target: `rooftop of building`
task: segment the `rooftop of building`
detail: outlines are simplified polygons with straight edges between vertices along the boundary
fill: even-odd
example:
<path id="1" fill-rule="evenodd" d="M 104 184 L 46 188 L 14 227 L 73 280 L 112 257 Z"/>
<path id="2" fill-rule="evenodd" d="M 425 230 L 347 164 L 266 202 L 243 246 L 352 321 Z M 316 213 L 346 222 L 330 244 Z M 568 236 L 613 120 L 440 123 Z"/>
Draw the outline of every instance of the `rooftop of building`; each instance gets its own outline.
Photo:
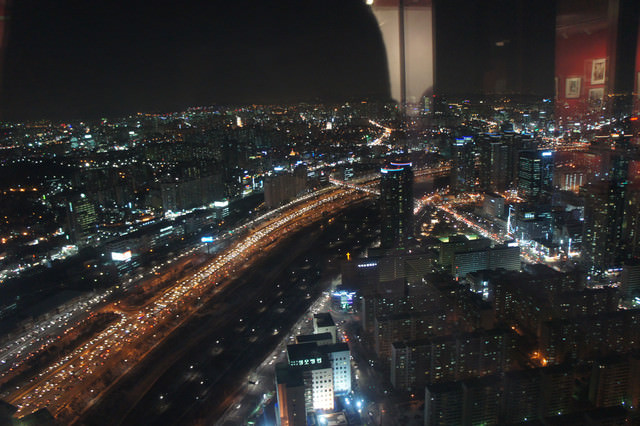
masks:
<path id="1" fill-rule="evenodd" d="M 379 322 L 388 321 L 394 321 L 412 319 L 429 318 L 435 315 L 445 314 L 443 313 L 447 312 L 440 307 L 436 307 L 436 308 L 418 311 L 402 313 L 389 314 L 377 315 L 374 319 Z"/>
<path id="2" fill-rule="evenodd" d="M 340 342 L 338 343 L 327 345 L 325 345 L 319 348 L 322 352 L 329 353 L 341 352 L 350 351 L 348 344 L 344 342 Z"/>
<path id="3" fill-rule="evenodd" d="M 497 199 L 503 199 L 505 198 L 501 195 L 494 192 L 487 192 L 484 194 L 486 198 L 487 197 Z"/>
<path id="4" fill-rule="evenodd" d="M 335 326 L 335 324 L 330 314 L 331 313 L 318 313 L 314 315 L 314 319 L 315 319 L 318 327 L 328 327 Z"/>
<path id="5" fill-rule="evenodd" d="M 326 332 L 324 333 L 301 335 L 296 336 L 296 340 L 298 344 L 299 344 L 322 341 L 327 340 L 332 340 L 332 336 L 330 332 Z"/>
<path id="6" fill-rule="evenodd" d="M 499 387 L 502 382 L 501 376 L 494 374 L 486 376 L 482 377 L 476 377 L 465 380 L 462 382 L 465 389 L 472 389 L 474 388 L 479 389 L 490 387 Z"/>
<path id="7" fill-rule="evenodd" d="M 327 422 L 323 424 L 325 424 L 328 426 L 343 426 L 350 425 L 344 412 L 336 412 L 338 413 L 321 414 L 322 418 Z"/>
<path id="8" fill-rule="evenodd" d="M 477 240 L 481 238 L 476 234 L 453 234 L 455 235 L 444 236 L 438 238 L 441 243 L 458 243 Z"/>
<path id="9" fill-rule="evenodd" d="M 321 357 L 321 353 L 318 346 L 316 342 L 310 342 L 306 343 L 302 343 L 298 344 L 287 345 L 287 353 L 289 362 L 296 360 L 302 360 L 312 358 L 316 358 Z"/>
<path id="10" fill-rule="evenodd" d="M 298 369 L 291 368 L 287 363 L 278 363 L 275 368 L 276 372 L 276 384 L 285 384 L 290 387 L 297 386 L 304 386 L 304 379 L 302 375 Z"/>
<path id="11" fill-rule="evenodd" d="M 469 332 L 436 336 L 426 337 L 414 340 L 393 342 L 392 345 L 395 349 L 408 348 L 406 347 L 413 348 L 431 344 L 432 343 L 438 343 L 450 341 L 457 339 L 462 339 L 485 338 L 493 336 L 504 336 L 510 333 L 510 329 L 495 328 L 490 330 L 480 330 Z"/>

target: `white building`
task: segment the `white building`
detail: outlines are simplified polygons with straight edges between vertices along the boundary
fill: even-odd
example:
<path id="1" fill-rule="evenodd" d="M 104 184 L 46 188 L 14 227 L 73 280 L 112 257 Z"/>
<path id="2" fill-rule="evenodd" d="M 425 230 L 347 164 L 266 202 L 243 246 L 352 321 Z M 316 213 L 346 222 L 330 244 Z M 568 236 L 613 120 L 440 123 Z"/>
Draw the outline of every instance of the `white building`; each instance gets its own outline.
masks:
<path id="1" fill-rule="evenodd" d="M 314 315 L 313 322 L 314 330 L 314 334 L 319 334 L 329 332 L 332 336 L 332 342 L 336 344 L 336 326 L 330 314 L 328 313 L 319 313 Z"/>
<path id="2" fill-rule="evenodd" d="M 322 367 L 309 370 L 311 377 L 311 386 L 306 386 L 306 392 L 310 391 L 309 398 L 304 398 L 307 400 L 312 402 L 311 407 L 314 411 L 321 410 L 331 412 L 334 408 L 334 393 L 333 370 L 331 367 Z"/>
<path id="3" fill-rule="evenodd" d="M 345 343 L 338 343 L 331 345 L 324 346 L 320 349 L 327 353 L 333 372 L 333 381 L 334 393 L 337 395 L 346 394 L 351 391 L 351 372 L 350 351 L 348 345 Z"/>
<path id="4" fill-rule="evenodd" d="M 333 370 L 326 354 L 321 351 L 316 342 L 291 345 L 287 346 L 288 363 L 290 370 L 299 371 L 303 378 L 304 384 L 305 405 L 307 414 L 311 411 L 321 410 L 324 411 L 333 411 L 334 407 L 334 389 Z"/>

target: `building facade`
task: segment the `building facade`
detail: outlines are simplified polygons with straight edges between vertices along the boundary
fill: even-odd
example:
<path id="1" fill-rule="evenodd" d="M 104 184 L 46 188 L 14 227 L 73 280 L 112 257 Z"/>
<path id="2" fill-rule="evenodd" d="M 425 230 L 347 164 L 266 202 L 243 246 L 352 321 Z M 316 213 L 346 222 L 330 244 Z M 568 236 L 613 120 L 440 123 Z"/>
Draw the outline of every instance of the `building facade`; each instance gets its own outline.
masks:
<path id="1" fill-rule="evenodd" d="M 407 241 L 413 237 L 413 211 L 414 207 L 413 186 L 413 175 L 411 163 L 390 163 L 389 167 L 385 167 L 381 169 L 381 180 L 380 184 L 381 192 L 380 199 L 381 221 L 381 243 L 383 248 L 390 248 L 404 245 Z"/>

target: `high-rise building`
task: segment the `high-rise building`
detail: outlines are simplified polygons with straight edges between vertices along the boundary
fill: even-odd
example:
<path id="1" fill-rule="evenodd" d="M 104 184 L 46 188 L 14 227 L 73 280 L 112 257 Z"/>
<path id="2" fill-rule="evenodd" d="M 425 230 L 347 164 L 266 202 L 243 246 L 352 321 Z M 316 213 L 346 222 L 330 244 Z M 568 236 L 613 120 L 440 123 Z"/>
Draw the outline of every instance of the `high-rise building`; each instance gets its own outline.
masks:
<path id="1" fill-rule="evenodd" d="M 625 243 L 626 229 L 624 200 L 627 189 L 624 183 L 616 183 L 609 181 L 599 181 L 582 188 L 582 193 L 585 200 L 583 238 L 582 244 L 584 260 L 589 269 L 595 273 L 602 272 L 613 267 L 622 265 L 625 255 Z"/>
<path id="2" fill-rule="evenodd" d="M 277 409 L 276 424 L 279 426 L 304 426 L 307 424 L 305 402 L 305 389 L 303 376 L 299 370 L 290 369 L 287 364 L 283 363 L 276 366 L 276 375 Z"/>
<path id="3" fill-rule="evenodd" d="M 424 426 L 428 426 L 462 424 L 463 412 L 463 402 L 464 402 L 462 382 L 448 382 L 432 385 L 428 385 L 425 390 Z"/>
<path id="4" fill-rule="evenodd" d="M 321 351 L 327 354 L 333 373 L 333 377 L 334 395 L 343 395 L 351 392 L 351 357 L 350 350 L 347 343 L 334 343 L 336 344 L 321 346 Z"/>
<path id="5" fill-rule="evenodd" d="M 300 371 L 304 385 L 304 393 L 306 413 L 317 410 L 325 410 L 330 411 L 334 409 L 334 397 L 333 370 L 326 354 L 318 347 L 316 343 L 304 343 L 306 344 L 287 345 L 287 354 L 289 367 L 295 371 Z"/>
<path id="6" fill-rule="evenodd" d="M 499 377 L 494 375 L 485 377 L 472 379 L 463 382 L 463 415 L 462 424 L 467 425 L 494 425 L 499 423 L 500 409 L 500 402 L 502 397 L 501 382 Z"/>
<path id="7" fill-rule="evenodd" d="M 335 325 L 329 313 L 323 313 L 314 315 L 314 332 L 318 334 L 296 336 L 296 344 L 287 345 L 287 362 L 276 365 L 276 380 L 278 404 L 277 409 L 277 421 L 279 425 L 301 425 L 306 424 L 306 418 L 310 413 L 320 411 L 325 413 L 334 411 L 335 395 L 344 395 L 351 392 L 351 356 L 349 347 L 345 342 L 335 343 Z"/>
<path id="8" fill-rule="evenodd" d="M 501 134 L 487 134 L 480 136 L 478 141 L 480 158 L 479 181 L 481 189 L 488 191 L 501 192 L 507 190 L 511 182 L 512 178 L 511 174 L 510 151 L 510 147 L 502 139 Z"/>
<path id="9" fill-rule="evenodd" d="M 75 243 L 83 244 L 96 230 L 98 219 L 94 203 L 84 194 L 81 194 L 68 203 L 68 210 L 67 214 L 68 220 L 68 232 Z"/>
<path id="10" fill-rule="evenodd" d="M 553 188 L 553 153 L 549 151 L 522 151 L 519 156 L 518 181 L 518 191 L 521 196 L 530 201 L 544 201 L 550 199 Z"/>
<path id="11" fill-rule="evenodd" d="M 301 193 L 306 189 L 307 181 L 307 170 L 306 166 L 297 166 L 292 173 L 286 172 L 267 177 L 264 182 L 264 187 L 265 205 L 270 208 L 277 207 L 289 201 Z"/>
<path id="12" fill-rule="evenodd" d="M 452 146 L 451 186 L 453 190 L 461 192 L 466 191 L 473 191 L 478 187 L 475 159 L 476 161 L 476 149 L 473 138 L 469 136 L 461 137 L 456 139 Z"/>
<path id="13" fill-rule="evenodd" d="M 532 420 L 538 418 L 540 410 L 543 390 L 542 385 L 542 377 L 539 369 L 529 369 L 521 371 L 514 371 L 506 373 L 504 377 L 504 392 L 503 396 L 504 404 L 506 408 L 505 413 L 504 422 L 509 424 Z"/>
<path id="14" fill-rule="evenodd" d="M 636 144 L 640 143 L 640 119 L 637 117 L 640 116 L 640 20 L 639 18 L 638 23 L 637 37 L 636 44 L 634 82 L 634 92 L 633 113 L 636 117 L 632 122 L 633 132 L 636 136 Z"/>
<path id="15" fill-rule="evenodd" d="M 391 362 L 392 342 L 416 340 L 431 336 L 446 334 L 448 328 L 446 322 L 446 314 L 438 309 L 430 312 L 422 311 L 411 313 L 402 313 L 387 315 L 381 315 L 376 317 L 374 323 L 374 347 L 377 355 L 386 366 Z"/>
<path id="16" fill-rule="evenodd" d="M 424 426 L 499 424 L 500 410 L 500 405 L 502 398 L 501 381 L 498 376 L 492 375 L 490 376 L 462 381 L 435 384 L 426 386 L 425 393 Z"/>
<path id="17" fill-rule="evenodd" d="M 559 415 L 567 413 L 571 411 L 575 384 L 574 372 L 571 366 L 559 365 L 541 369 L 542 377 L 542 386 L 544 390 L 541 407 L 542 416 L 546 417 Z"/>
<path id="18" fill-rule="evenodd" d="M 506 218 L 507 215 L 505 209 L 505 199 L 501 196 L 497 194 L 493 193 L 485 193 L 483 198 L 483 202 L 482 213 L 487 216 L 491 218 Z"/>
<path id="19" fill-rule="evenodd" d="M 469 273 L 484 270 L 488 270 L 503 269 L 511 271 L 519 271 L 521 266 L 520 255 L 520 250 L 519 246 L 500 245 L 492 248 L 487 248 L 482 250 L 462 252 L 454 254 L 451 267 L 451 272 L 454 277 L 459 278 L 463 278 Z"/>
<path id="20" fill-rule="evenodd" d="M 413 186 L 413 175 L 411 163 L 392 163 L 388 167 L 381 168 L 381 181 L 380 185 L 381 191 L 380 201 L 381 217 L 381 243 L 383 248 L 390 248 L 404 245 L 407 241 L 413 237 L 413 211 L 414 207 Z"/>
<path id="21" fill-rule="evenodd" d="M 390 376 L 391 383 L 395 389 L 405 391 L 414 391 L 423 387 L 428 384 L 479 377 L 502 372 L 509 369 L 511 365 L 511 349 L 513 337 L 508 331 L 497 329 L 476 332 L 407 341 L 397 341 L 392 344 Z"/>
<path id="22" fill-rule="evenodd" d="M 640 262 L 631 262 L 624 265 L 622 269 L 621 280 L 621 287 L 620 285 L 621 295 L 626 298 L 631 299 L 636 297 L 640 297 Z"/>
<path id="23" fill-rule="evenodd" d="M 441 237 L 439 239 L 441 243 L 439 246 L 439 256 L 438 260 L 442 268 L 450 268 L 453 263 L 453 259 L 457 253 L 461 253 L 475 251 L 479 251 L 487 249 L 491 246 L 491 241 L 487 238 L 482 238 L 474 234 L 459 235 L 453 235 Z"/>
<path id="24" fill-rule="evenodd" d="M 631 401 L 630 382 L 632 379 L 630 373 L 631 364 L 630 360 L 617 356 L 613 356 L 606 359 L 601 360 L 593 365 L 589 389 L 589 400 L 597 407 L 609 407 L 627 403 Z"/>

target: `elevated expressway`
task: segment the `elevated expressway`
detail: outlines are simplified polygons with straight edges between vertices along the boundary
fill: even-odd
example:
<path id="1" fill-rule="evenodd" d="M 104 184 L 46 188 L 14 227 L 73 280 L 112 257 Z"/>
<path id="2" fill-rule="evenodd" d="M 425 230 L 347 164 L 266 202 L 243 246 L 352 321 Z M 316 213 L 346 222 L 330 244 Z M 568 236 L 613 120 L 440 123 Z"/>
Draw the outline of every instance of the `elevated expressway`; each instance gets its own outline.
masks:
<path id="1" fill-rule="evenodd" d="M 297 231 L 370 196 L 352 188 L 333 187 L 317 192 L 290 206 L 244 225 L 235 231 L 240 235 L 229 248 L 187 277 L 174 283 L 137 309 L 120 309 L 117 302 L 103 309 L 118 313 L 119 319 L 87 342 L 45 368 L 26 385 L 16 390 L 5 398 L 19 408 L 17 416 L 25 415 L 45 407 L 61 422 L 72 423 L 74 418 L 89 405 L 94 403 L 113 382 L 123 375 L 197 310 L 196 306 L 204 300 L 211 299 L 222 288 L 231 282 L 227 277 L 251 265 L 251 263 L 285 234 Z"/>

